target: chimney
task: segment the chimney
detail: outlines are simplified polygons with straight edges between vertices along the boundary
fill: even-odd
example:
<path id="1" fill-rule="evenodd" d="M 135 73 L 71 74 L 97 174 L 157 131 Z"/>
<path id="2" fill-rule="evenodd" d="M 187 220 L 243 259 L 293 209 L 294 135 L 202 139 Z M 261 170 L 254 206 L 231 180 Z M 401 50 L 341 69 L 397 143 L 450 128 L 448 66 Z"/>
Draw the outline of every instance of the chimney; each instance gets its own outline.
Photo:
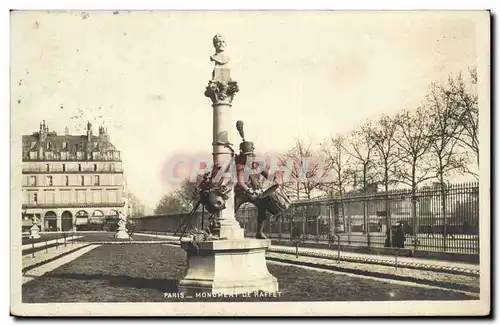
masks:
<path id="1" fill-rule="evenodd" d="M 87 125 L 87 140 L 89 143 L 92 139 L 92 126 L 90 122 L 88 120 Z"/>
<path id="2" fill-rule="evenodd" d="M 40 134 L 40 140 L 41 142 L 45 142 L 47 135 L 47 128 L 46 130 L 45 120 L 43 120 L 41 125 Z M 43 147 L 42 145 L 41 147 Z"/>

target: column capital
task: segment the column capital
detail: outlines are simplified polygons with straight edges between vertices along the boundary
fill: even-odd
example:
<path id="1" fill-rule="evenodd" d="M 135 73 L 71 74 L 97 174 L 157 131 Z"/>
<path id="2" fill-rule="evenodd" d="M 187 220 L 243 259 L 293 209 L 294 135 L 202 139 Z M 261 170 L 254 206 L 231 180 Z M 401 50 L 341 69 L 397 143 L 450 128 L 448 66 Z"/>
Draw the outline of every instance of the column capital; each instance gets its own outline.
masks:
<path id="1" fill-rule="evenodd" d="M 205 96 L 210 98 L 214 104 L 229 104 L 233 101 L 234 95 L 240 90 L 236 81 L 221 82 L 221 81 L 211 80 L 206 88 L 205 92 Z"/>

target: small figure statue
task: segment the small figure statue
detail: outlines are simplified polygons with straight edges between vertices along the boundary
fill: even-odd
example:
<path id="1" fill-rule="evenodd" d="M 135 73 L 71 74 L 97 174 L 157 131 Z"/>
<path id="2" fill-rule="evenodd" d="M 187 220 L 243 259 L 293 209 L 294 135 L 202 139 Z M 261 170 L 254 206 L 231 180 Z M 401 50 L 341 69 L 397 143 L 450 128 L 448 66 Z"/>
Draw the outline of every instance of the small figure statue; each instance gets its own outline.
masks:
<path id="1" fill-rule="evenodd" d="M 39 239 L 40 237 L 39 233 L 38 220 L 36 214 L 34 214 L 32 218 L 32 226 L 30 229 L 30 236 L 28 236 L 32 239 Z"/>
<path id="2" fill-rule="evenodd" d="M 224 37 L 220 34 L 216 34 L 213 39 L 213 44 L 215 48 L 216 52 L 214 55 L 210 56 L 211 61 L 215 62 L 215 66 L 222 66 L 226 65 L 229 61 L 230 60 L 224 53 L 226 45 L 226 41 Z"/>
<path id="3" fill-rule="evenodd" d="M 121 212 L 119 215 L 118 226 L 121 227 L 126 227 L 126 218 Z"/>

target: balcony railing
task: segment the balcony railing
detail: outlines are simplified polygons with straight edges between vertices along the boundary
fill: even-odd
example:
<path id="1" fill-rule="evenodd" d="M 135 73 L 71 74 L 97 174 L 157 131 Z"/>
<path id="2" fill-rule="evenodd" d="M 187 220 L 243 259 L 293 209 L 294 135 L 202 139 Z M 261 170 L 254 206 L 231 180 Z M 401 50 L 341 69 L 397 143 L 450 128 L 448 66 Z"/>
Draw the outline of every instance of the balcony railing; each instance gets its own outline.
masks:
<path id="1" fill-rule="evenodd" d="M 89 207 L 93 208 L 102 207 L 124 207 L 126 202 L 103 202 L 99 203 L 93 202 L 66 203 L 36 203 L 38 204 L 30 203 L 22 203 L 22 209 L 31 209 L 38 208 L 42 209 L 49 208 L 82 208 Z"/>
<path id="2" fill-rule="evenodd" d="M 108 170 L 103 169 L 99 170 L 88 169 L 76 170 L 68 170 L 58 169 L 54 168 L 47 171 L 47 169 L 39 168 L 32 169 L 28 168 L 23 168 L 22 171 L 23 174 L 122 174 L 124 170 L 120 169 Z"/>
<path id="3" fill-rule="evenodd" d="M 52 185 L 42 184 L 37 184 L 35 185 L 31 184 L 25 185 L 27 184 L 23 184 L 22 188 L 51 188 L 55 187 L 60 188 L 75 188 L 77 189 L 84 188 L 103 187 L 117 189 L 124 187 L 124 184 L 88 184 L 80 185 L 82 184 L 59 184 L 53 183 Z"/>

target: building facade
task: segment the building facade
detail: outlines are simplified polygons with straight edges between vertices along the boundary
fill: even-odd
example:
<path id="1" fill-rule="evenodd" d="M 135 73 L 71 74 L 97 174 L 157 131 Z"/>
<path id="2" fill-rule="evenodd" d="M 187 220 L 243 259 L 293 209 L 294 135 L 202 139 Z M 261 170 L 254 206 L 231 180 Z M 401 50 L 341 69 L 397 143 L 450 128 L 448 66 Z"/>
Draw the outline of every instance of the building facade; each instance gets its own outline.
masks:
<path id="1" fill-rule="evenodd" d="M 22 136 L 23 149 L 22 154 L 22 207 L 23 231 L 28 230 L 32 223 L 31 219 L 35 213 L 42 231 L 66 231 L 83 229 L 90 224 L 102 224 L 107 217 L 117 217 L 119 213 L 128 215 L 125 197 L 125 181 L 120 153 L 110 141 L 109 136 L 103 126 L 99 128 L 98 135 L 93 135 L 92 125 L 88 122 L 86 135 L 70 135 L 66 127 L 64 135 L 60 135 L 50 130 L 43 120 L 37 133 Z"/>

